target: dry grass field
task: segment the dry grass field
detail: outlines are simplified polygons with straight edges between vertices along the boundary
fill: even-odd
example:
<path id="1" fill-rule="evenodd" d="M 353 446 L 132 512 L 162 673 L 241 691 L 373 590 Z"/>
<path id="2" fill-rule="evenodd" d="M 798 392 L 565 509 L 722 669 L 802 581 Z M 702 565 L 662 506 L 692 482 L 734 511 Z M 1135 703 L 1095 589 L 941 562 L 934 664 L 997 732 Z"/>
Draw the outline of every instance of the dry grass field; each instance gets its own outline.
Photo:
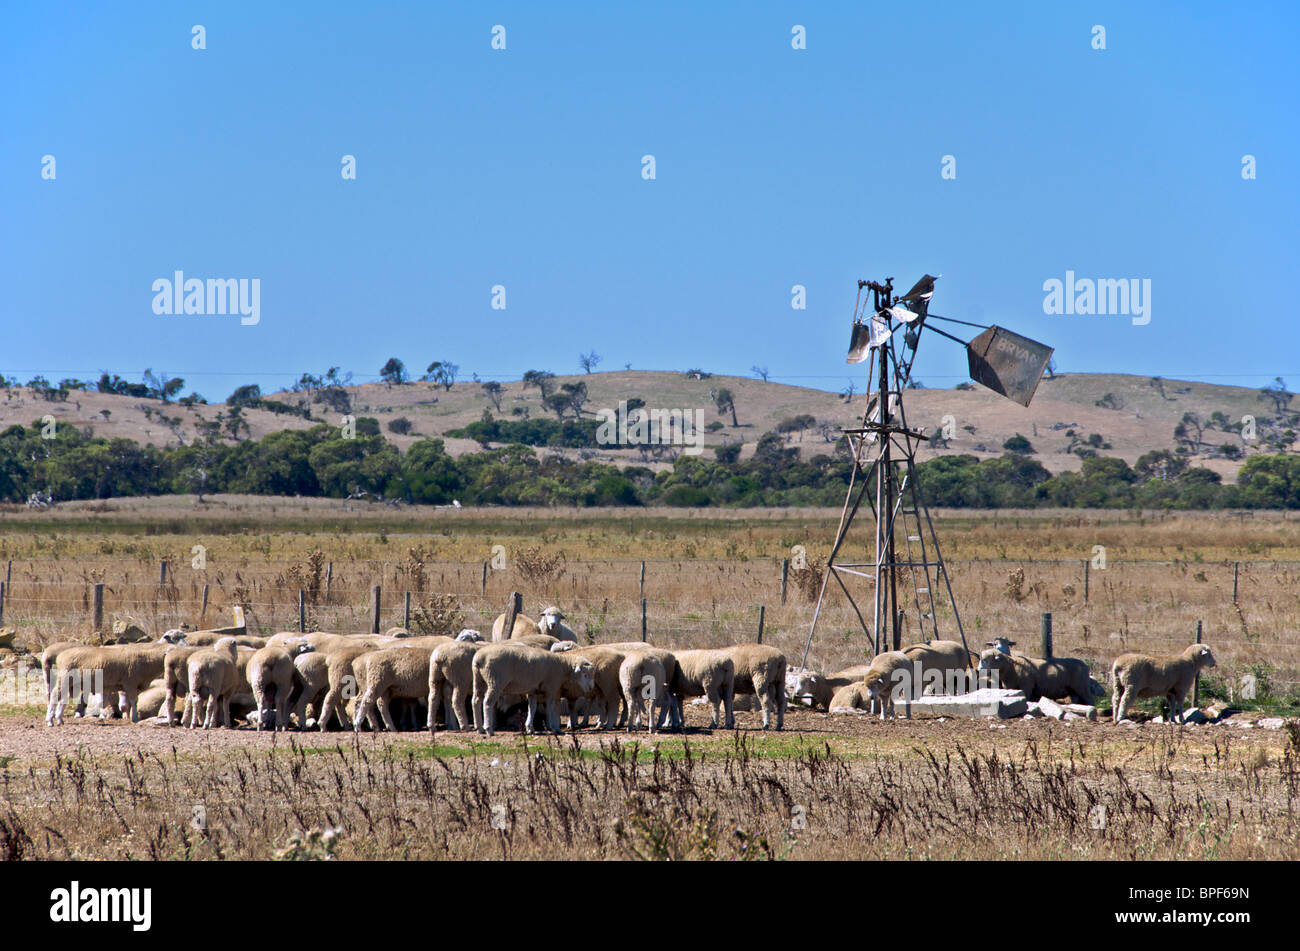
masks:
<path id="1" fill-rule="evenodd" d="M 689 709 L 686 736 L 581 733 L 551 738 L 392 735 L 198 733 L 103 720 L 46 730 L 39 705 L 0 706 L 0 854 L 34 857 L 233 858 L 303 857 L 476 858 L 1297 858 L 1298 732 L 1221 726 L 1124 726 L 1101 722 L 898 721 L 792 711 L 785 734 L 763 734 L 755 714 L 738 714 L 739 733 L 708 730 L 699 708 Z M 105 585 L 105 623 L 132 619 L 153 634 L 172 626 L 226 624 L 239 603 L 255 632 L 298 629 L 298 590 L 305 592 L 309 629 L 369 631 L 369 587 L 382 586 L 381 629 L 402 622 L 408 590 L 415 612 L 458 612 L 466 626 L 487 627 L 512 590 L 522 591 L 529 613 L 557 603 L 584 640 L 639 638 L 643 595 L 650 640 L 673 646 L 712 646 L 755 638 L 760 605 L 766 609 L 763 640 L 800 659 L 813 613 L 812 581 L 835 529 L 838 511 L 454 510 L 312 500 L 218 497 L 65 504 L 52 511 L 2 511 L 0 572 L 8 572 L 3 622 L 21 651 L 69 636 L 90 639 L 91 589 Z M 1041 613 L 1053 613 L 1056 654 L 1084 657 L 1104 682 L 1111 658 L 1123 650 L 1170 651 L 1191 642 L 1198 619 L 1220 665 L 1203 682 L 1204 697 L 1233 697 L 1247 714 L 1300 712 L 1300 523 L 1281 515 L 1038 512 L 935 512 L 971 646 L 1006 633 L 1034 654 Z M 843 599 L 829 601 L 808 658 L 810 666 L 835 668 L 865 657 L 865 641 Z M 813 571 L 790 571 L 786 602 L 780 603 L 781 563 L 803 545 Z M 1262 687 L 1253 702 L 1234 695 L 1246 673 Z M 1107 567 L 1090 569 L 1085 601 L 1083 564 L 1103 545 Z M 206 567 L 193 568 L 194 546 L 203 546 Z M 6 653 L 5 667 L 24 663 L 23 654 Z"/>

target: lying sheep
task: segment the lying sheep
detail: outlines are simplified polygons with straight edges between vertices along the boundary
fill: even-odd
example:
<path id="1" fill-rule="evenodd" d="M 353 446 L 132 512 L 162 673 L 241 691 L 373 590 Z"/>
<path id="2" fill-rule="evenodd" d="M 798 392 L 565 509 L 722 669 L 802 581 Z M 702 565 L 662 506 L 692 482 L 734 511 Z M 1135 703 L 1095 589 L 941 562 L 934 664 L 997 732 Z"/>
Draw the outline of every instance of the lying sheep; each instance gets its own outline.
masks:
<path id="1" fill-rule="evenodd" d="M 424 701 L 427 695 L 431 657 L 434 649 L 456 643 L 447 638 L 440 638 L 438 643 L 416 643 L 411 646 L 387 648 L 363 653 L 354 662 L 353 667 L 359 685 L 364 684 L 364 688 L 357 702 L 354 717 L 354 730 L 359 732 L 363 721 L 368 722 L 372 730 L 377 732 L 379 727 L 375 714 L 376 708 L 386 729 L 394 733 L 396 729 L 390 710 L 390 701 L 401 697 L 413 701 Z M 426 641 L 412 637 L 412 641 Z"/>
<path id="2" fill-rule="evenodd" d="M 711 716 L 711 727 L 717 729 L 719 722 L 718 710 L 721 706 L 725 711 L 725 724 L 727 729 L 734 729 L 733 701 L 735 685 L 735 663 L 729 654 L 722 650 L 688 650 L 673 652 L 676 663 L 675 675 L 670 681 L 670 687 L 677 706 L 690 697 L 703 696 L 707 698 Z"/>
<path id="3" fill-rule="evenodd" d="M 254 652 L 247 664 L 247 676 L 257 708 L 257 729 L 271 728 L 273 715 L 274 730 L 284 731 L 288 728 L 290 700 L 297 671 L 290 653 L 280 647 L 264 647 Z M 310 653 L 310 645 L 300 645 L 300 649 L 305 646 Z"/>
<path id="4" fill-rule="evenodd" d="M 663 663 L 650 652 L 633 651 L 626 654 L 619 668 L 618 676 L 624 702 L 627 709 L 627 731 L 631 732 L 636 724 L 644 720 L 648 733 L 655 733 L 657 725 L 657 715 L 667 702 L 667 680 Z M 609 705 L 606 709 L 608 723 Z"/>
<path id="5" fill-rule="evenodd" d="M 455 642 L 437 647 L 431 654 L 428 672 L 428 714 L 427 725 L 430 732 L 435 734 L 438 703 L 442 702 L 444 709 L 444 722 L 447 729 L 469 730 L 476 720 L 469 715 L 469 702 L 474 686 L 473 659 L 480 648 L 480 643 L 463 641 L 458 638 Z"/>
<path id="6" fill-rule="evenodd" d="M 827 711 L 831 714 L 862 711 L 869 711 L 871 706 L 871 700 L 864 683 L 854 682 L 842 686 L 837 689 L 827 704 Z"/>
<path id="7" fill-rule="evenodd" d="M 222 638 L 210 648 L 203 648 L 188 658 L 188 692 L 192 696 L 196 711 L 203 712 L 203 727 L 206 731 L 216 725 L 219 708 L 223 723 L 229 727 L 233 726 L 230 714 L 230 700 L 239 684 L 237 643 L 234 638 Z M 195 728 L 195 722 L 190 722 L 190 728 Z"/>
<path id="8" fill-rule="evenodd" d="M 860 683 L 869 669 L 869 665 L 857 665 L 829 674 L 824 674 L 810 670 L 799 670 L 787 676 L 787 693 L 790 698 L 808 702 L 811 707 L 828 710 L 835 693 L 845 686 Z"/>
<path id="9" fill-rule="evenodd" d="M 553 637 L 559 641 L 577 642 L 578 638 L 576 632 L 564 622 L 565 615 L 556 607 L 551 606 L 544 611 L 537 623 L 538 632 Z"/>
<path id="10" fill-rule="evenodd" d="M 756 643 L 729 646 L 723 650 L 732 658 L 734 665 L 734 694 L 753 694 L 761 705 L 763 730 L 769 729 L 769 707 L 776 715 L 776 730 L 782 730 L 787 703 L 785 684 L 787 662 L 783 652 L 773 647 Z"/>
<path id="11" fill-rule="evenodd" d="M 473 701 L 476 728 L 494 736 L 497 699 L 503 695 L 514 694 L 527 696 L 528 711 L 524 732 L 532 731 L 537 699 L 543 699 L 549 728 L 556 733 L 560 732 L 557 704 L 563 690 L 567 687 L 585 695 L 593 689 L 595 673 L 592 663 L 584 658 L 554 653 L 520 644 L 497 643 L 481 647 L 472 661 L 474 676 Z"/>
<path id="12" fill-rule="evenodd" d="M 505 613 L 498 615 L 493 624 L 492 635 L 492 641 L 495 642 L 517 638 L 526 635 L 540 633 L 537 621 L 521 613 L 516 614 L 512 632 L 508 635 L 504 634 L 505 618 Z"/>
<path id="13" fill-rule="evenodd" d="M 163 709 L 166 699 L 166 688 L 161 678 L 152 682 L 147 689 L 140 693 L 137 702 L 137 706 L 141 721 L 157 718 L 161 718 L 167 714 Z"/>
<path id="14" fill-rule="evenodd" d="M 1113 688 L 1113 716 L 1115 723 L 1125 719 L 1129 706 L 1138 698 L 1164 697 L 1169 700 L 1171 721 L 1180 722 L 1185 699 L 1192 690 L 1196 677 L 1202 669 L 1216 667 L 1216 661 L 1209 647 L 1203 644 L 1192 644 L 1178 655 L 1155 657 L 1139 653 L 1127 653 L 1117 657 L 1112 666 L 1111 681 Z"/>
<path id="15" fill-rule="evenodd" d="M 1030 701 L 1045 697 L 1054 700 L 1071 700 L 1076 703 L 1091 705 L 1094 701 L 1093 682 L 1087 663 L 1076 658 L 1053 658 L 1049 660 L 1031 658 L 1018 654 L 1008 654 L 995 647 L 981 652 L 979 669 L 997 671 L 999 687 L 1022 690 Z"/>
<path id="16" fill-rule="evenodd" d="M 101 687 L 105 699 L 120 692 L 134 722 L 139 722 L 138 695 L 163 673 L 164 654 L 172 646 L 164 641 L 144 644 L 119 645 L 104 647 L 75 647 L 59 651 L 55 657 L 56 677 L 50 694 L 46 720 L 47 725 L 62 724 L 67 701 L 73 693 L 77 694 L 79 707 L 84 707 L 85 698 L 94 687 L 97 693 Z"/>

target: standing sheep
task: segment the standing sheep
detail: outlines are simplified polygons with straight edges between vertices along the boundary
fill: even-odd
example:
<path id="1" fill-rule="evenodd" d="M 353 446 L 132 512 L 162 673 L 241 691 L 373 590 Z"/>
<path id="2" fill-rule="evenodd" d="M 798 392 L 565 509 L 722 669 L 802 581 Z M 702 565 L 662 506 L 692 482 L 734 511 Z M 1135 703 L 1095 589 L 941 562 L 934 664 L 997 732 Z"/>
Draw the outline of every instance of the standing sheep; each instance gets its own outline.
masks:
<path id="1" fill-rule="evenodd" d="M 1112 666 L 1111 677 L 1113 688 L 1113 720 L 1117 723 L 1125 718 L 1129 707 L 1137 698 L 1165 697 L 1169 700 L 1171 721 L 1180 722 L 1185 699 L 1192 690 L 1196 677 L 1202 669 L 1216 667 L 1216 661 L 1208 646 L 1201 644 L 1193 644 L 1176 656 L 1154 657 L 1139 653 L 1127 653 L 1117 657 Z"/>
<path id="2" fill-rule="evenodd" d="M 729 646 L 723 650 L 734 662 L 734 694 L 751 694 L 757 697 L 762 713 L 762 726 L 765 731 L 769 728 L 769 708 L 773 708 L 776 715 L 776 730 L 782 730 L 787 703 L 785 685 L 787 661 L 783 653 L 776 648 L 756 643 Z"/>
<path id="3" fill-rule="evenodd" d="M 982 652 L 979 666 L 981 670 L 995 670 L 998 675 L 998 686 L 1023 691 L 1027 699 L 1031 701 L 1046 697 L 1052 700 L 1072 700 L 1076 703 L 1091 705 L 1094 701 L 1093 681 L 1087 664 L 1078 658 L 1053 658 L 1049 660 L 1030 658 L 1020 654 L 1006 653 L 995 647 Z"/>
<path id="4" fill-rule="evenodd" d="M 364 683 L 364 689 L 357 702 L 354 717 L 354 731 L 360 732 L 362 721 L 368 722 L 372 730 L 378 732 L 379 723 L 375 715 L 376 707 L 387 731 L 395 732 L 396 728 L 390 710 L 390 700 L 397 698 L 423 701 L 426 696 L 432 654 L 435 648 L 456 643 L 445 637 L 441 643 L 433 645 L 421 643 L 408 647 L 386 648 L 361 654 L 353 664 L 359 684 Z"/>
<path id="5" fill-rule="evenodd" d="M 216 725 L 218 709 L 222 711 L 222 719 L 226 726 L 231 726 L 230 701 L 239 684 L 238 657 L 237 645 L 234 638 L 223 638 L 210 648 L 205 648 L 190 656 L 188 662 L 188 690 L 198 711 L 203 711 L 203 728 L 207 730 Z M 196 722 L 191 722 L 189 727 L 194 728 Z"/>
<path id="6" fill-rule="evenodd" d="M 435 648 L 430 658 L 428 678 L 428 728 L 432 734 L 436 731 L 436 719 L 439 700 L 443 703 L 446 729 L 470 730 L 475 719 L 470 716 L 469 701 L 473 691 L 473 658 L 480 648 L 480 643 L 469 641 L 458 640 Z"/>
<path id="7" fill-rule="evenodd" d="M 292 659 L 302 685 L 295 702 L 294 713 L 299 729 L 305 729 L 308 725 L 308 710 L 309 706 L 318 718 L 321 711 L 321 703 L 329 688 L 328 673 L 328 654 L 311 649 L 300 653 Z"/>
<path id="8" fill-rule="evenodd" d="M 895 717 L 895 699 L 911 699 L 914 695 L 909 688 L 912 677 L 912 660 L 902 651 L 887 651 L 876 656 L 862 680 L 873 710 L 879 705 L 881 720 Z"/>
<path id="9" fill-rule="evenodd" d="M 656 715 L 667 702 L 667 679 L 663 664 L 658 658 L 647 652 L 629 652 L 619 667 L 618 675 L 624 701 L 627 708 L 627 731 L 631 732 L 635 724 L 644 719 L 648 733 L 655 733 L 657 724 Z"/>
<path id="10" fill-rule="evenodd" d="M 544 701 L 548 725 L 552 732 L 560 733 L 557 704 L 562 691 L 568 686 L 585 695 L 592 690 L 594 682 L 594 668 L 590 661 L 560 653 L 554 653 L 519 644 L 499 643 L 482 647 L 473 659 L 474 681 L 473 701 L 476 727 L 494 736 L 497 699 L 506 694 L 526 695 L 528 704 L 525 732 L 532 731 L 538 697 Z"/>
<path id="11" fill-rule="evenodd" d="M 648 653 L 660 661 L 664 668 L 667 687 L 664 706 L 660 709 L 656 726 L 661 728 L 666 715 L 670 718 L 673 728 L 680 730 L 682 726 L 681 710 L 672 690 L 672 684 L 676 675 L 677 663 L 674 653 L 666 649 L 654 646 L 646 642 L 633 641 L 600 645 L 616 650 Z M 551 649 L 556 650 L 569 642 L 562 642 Z"/>
<path id="12" fill-rule="evenodd" d="M 76 692 L 80 706 L 92 685 L 102 688 L 104 696 L 121 692 L 133 722 L 139 721 L 138 695 L 163 673 L 164 654 L 172 646 L 165 642 L 93 648 L 83 647 L 61 650 L 56 657 L 57 678 L 51 691 L 47 713 L 47 725 L 62 724 L 64 711 L 69 695 Z"/>
<path id="13" fill-rule="evenodd" d="M 734 730 L 733 704 L 735 684 L 735 664 L 728 652 L 721 650 L 687 650 L 673 652 L 676 663 L 675 675 L 670 682 L 673 696 L 678 705 L 690 697 L 703 696 L 707 698 L 711 716 L 711 729 L 719 726 L 719 707 L 725 711 L 725 727 Z"/>
<path id="14" fill-rule="evenodd" d="M 288 728 L 290 697 L 293 690 L 296 671 L 293 659 L 288 651 L 277 647 L 264 647 L 255 651 L 248 661 L 247 675 L 257 709 L 257 729 L 271 728 L 274 715 L 274 730 L 283 731 Z M 310 645 L 299 645 L 305 647 L 310 651 Z"/>

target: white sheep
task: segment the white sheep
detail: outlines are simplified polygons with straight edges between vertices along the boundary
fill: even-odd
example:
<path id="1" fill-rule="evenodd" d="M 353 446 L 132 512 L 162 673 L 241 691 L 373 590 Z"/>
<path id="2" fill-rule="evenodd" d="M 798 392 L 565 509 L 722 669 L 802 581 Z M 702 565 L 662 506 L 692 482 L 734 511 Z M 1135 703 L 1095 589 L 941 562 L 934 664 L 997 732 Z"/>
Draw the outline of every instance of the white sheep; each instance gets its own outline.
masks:
<path id="1" fill-rule="evenodd" d="M 257 708 L 257 729 L 272 728 L 281 731 L 288 729 L 291 695 L 293 691 L 296 671 L 293 658 L 288 651 L 278 647 L 263 647 L 253 653 L 247 664 L 247 676 Z M 306 648 L 311 651 L 310 645 L 299 645 Z"/>
<path id="2" fill-rule="evenodd" d="M 480 647 L 479 642 L 461 641 L 458 637 L 455 642 L 435 648 L 430 658 L 428 677 L 428 714 L 427 725 L 430 732 L 435 734 L 438 704 L 441 699 L 444 709 L 444 721 L 447 729 L 470 730 L 474 721 L 469 712 L 469 701 L 473 691 L 473 659 Z"/>
<path id="3" fill-rule="evenodd" d="M 763 730 L 769 729 L 769 707 L 776 715 L 776 730 L 782 730 L 787 703 L 785 687 L 787 661 L 783 653 L 774 647 L 755 643 L 728 646 L 723 649 L 732 659 L 734 666 L 734 684 L 733 699 L 735 694 L 753 694 L 761 705 Z"/>
<path id="4" fill-rule="evenodd" d="M 415 643 L 410 646 L 387 648 L 364 653 L 355 660 L 353 666 L 359 684 L 364 683 L 364 688 L 357 702 L 354 717 L 354 730 L 359 732 L 363 721 L 368 722 L 372 730 L 378 732 L 379 724 L 375 715 L 376 707 L 386 730 L 395 732 L 396 728 L 390 712 L 390 701 L 398 698 L 423 702 L 427 693 L 431 656 L 435 648 L 457 643 L 448 638 L 439 638 L 440 644 Z"/>
<path id="5" fill-rule="evenodd" d="M 879 706 L 881 720 L 895 717 L 894 699 L 912 698 L 916 695 L 909 689 L 912 675 L 912 662 L 908 655 L 900 651 L 887 651 L 876 656 L 862 680 L 872 708 Z"/>
<path id="6" fill-rule="evenodd" d="M 860 682 L 853 682 L 839 687 L 827 703 L 828 713 L 837 713 L 866 711 L 870 709 L 871 701 L 864 683 Z"/>
<path id="7" fill-rule="evenodd" d="M 676 675 L 677 661 L 672 651 L 642 641 L 631 641 L 601 645 L 609 648 L 626 652 L 635 651 L 647 653 L 659 660 L 664 668 L 667 687 L 664 706 L 659 709 L 656 727 L 661 728 L 666 715 L 670 717 L 673 729 L 682 729 L 682 719 L 680 706 L 672 690 L 672 684 Z M 568 642 L 561 642 L 551 648 L 554 650 L 563 649 Z"/>
<path id="8" fill-rule="evenodd" d="M 206 731 L 216 725 L 219 708 L 224 724 L 229 727 L 233 725 L 230 714 L 230 701 L 239 684 L 238 653 L 235 638 L 222 638 L 211 647 L 202 649 L 189 657 L 187 666 L 188 678 L 188 692 L 192 696 L 196 709 L 203 712 L 203 727 Z"/>
<path id="9" fill-rule="evenodd" d="M 576 632 L 564 622 L 565 616 L 557 607 L 552 606 L 545 609 L 537 623 L 538 632 L 553 637 L 559 641 L 577 642 L 578 638 Z"/>
<path id="10" fill-rule="evenodd" d="M 843 687 L 861 682 L 869 669 L 869 665 L 864 664 L 843 669 L 830 674 L 825 674 L 807 669 L 789 669 L 787 673 L 787 694 L 789 698 L 808 702 L 811 707 L 828 710 L 834 694 Z"/>
<path id="11" fill-rule="evenodd" d="M 476 728 L 494 736 L 497 699 L 504 695 L 515 694 L 527 696 L 528 710 L 524 732 L 532 731 L 538 697 L 544 701 L 548 727 L 555 733 L 560 732 L 557 704 L 565 685 L 570 685 L 581 694 L 588 694 L 593 689 L 595 672 L 591 662 L 583 658 L 557 654 L 520 644 L 497 643 L 483 646 L 473 659 L 474 681 L 473 702 Z"/>
<path id="12" fill-rule="evenodd" d="M 725 711 L 725 725 L 729 730 L 734 728 L 733 702 L 735 685 L 735 662 L 725 650 L 697 650 L 675 651 L 676 671 L 670 682 L 670 687 L 680 717 L 680 703 L 691 697 L 702 696 L 707 698 L 711 716 L 711 728 L 717 728 L 719 724 L 719 707 Z"/>
<path id="13" fill-rule="evenodd" d="M 294 713 L 299 729 L 305 729 L 308 725 L 308 711 L 309 705 L 318 717 L 321 710 L 321 703 L 329 688 L 328 673 L 328 655 L 314 649 L 309 649 L 292 658 L 302 686 L 295 684 Z"/>
<path id="14" fill-rule="evenodd" d="M 498 642 L 504 640 L 510 640 L 525 635 L 539 633 L 538 622 L 520 612 L 516 614 L 514 625 L 510 634 L 506 635 L 504 630 L 506 614 L 502 613 L 493 621 L 492 635 L 492 642 Z"/>
<path id="15" fill-rule="evenodd" d="M 56 678 L 51 690 L 46 719 L 47 725 L 62 724 L 64 711 L 70 694 L 77 693 L 79 707 L 84 705 L 84 698 L 94 689 L 106 697 L 121 692 L 133 722 L 139 721 L 137 701 L 139 693 L 162 674 L 164 654 L 171 646 L 164 642 L 118 645 L 103 647 L 77 647 L 60 650 L 55 657 Z"/>
<path id="16" fill-rule="evenodd" d="M 979 669 L 996 671 L 998 675 L 997 686 L 1024 691 L 1027 699 L 1031 701 L 1044 697 L 1054 700 L 1072 700 L 1077 703 L 1091 705 L 1094 701 L 1094 682 L 1087 663 L 1077 658 L 1036 659 L 1013 653 L 1005 653 L 996 647 L 981 652 Z"/>
<path id="17" fill-rule="evenodd" d="M 1202 669 L 1217 666 L 1209 646 L 1193 643 L 1178 655 L 1158 657 L 1137 653 L 1127 653 L 1117 657 L 1112 666 L 1111 677 L 1113 688 L 1113 716 L 1115 723 L 1125 719 L 1129 706 L 1138 698 L 1164 697 L 1169 700 L 1171 721 L 1180 722 L 1185 699 L 1192 690 L 1196 677 Z"/>
<path id="18" fill-rule="evenodd" d="M 359 681 L 354 671 L 354 661 L 361 655 L 377 648 L 364 644 L 360 646 L 320 648 L 327 658 L 328 688 L 317 721 L 318 728 L 324 732 L 332 719 L 336 718 L 343 729 L 349 729 L 353 726 L 346 713 L 346 701 L 358 695 L 364 687 Z"/>
<path id="19" fill-rule="evenodd" d="M 667 679 L 663 663 L 649 652 L 632 651 L 627 654 L 619 668 L 618 675 L 624 701 L 627 708 L 627 731 L 631 732 L 635 724 L 644 720 L 648 732 L 652 734 L 656 732 L 657 720 L 656 714 L 667 704 Z"/>

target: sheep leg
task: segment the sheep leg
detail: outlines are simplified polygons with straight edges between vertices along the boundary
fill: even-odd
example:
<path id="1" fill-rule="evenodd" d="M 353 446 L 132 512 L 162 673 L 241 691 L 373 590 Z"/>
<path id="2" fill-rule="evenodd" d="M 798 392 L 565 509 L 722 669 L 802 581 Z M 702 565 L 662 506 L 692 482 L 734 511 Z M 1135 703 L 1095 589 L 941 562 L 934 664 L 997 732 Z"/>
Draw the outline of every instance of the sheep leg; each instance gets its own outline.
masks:
<path id="1" fill-rule="evenodd" d="M 558 703 L 557 698 L 553 695 L 547 695 L 545 698 L 545 708 L 548 725 L 552 733 L 558 734 L 562 732 L 561 727 L 561 723 L 558 711 Z M 572 732 L 572 716 L 570 722 L 570 729 Z"/>
<path id="2" fill-rule="evenodd" d="M 1182 723 L 1183 699 L 1180 692 L 1175 688 L 1169 692 L 1168 697 L 1170 712 L 1170 718 L 1171 722 Z"/>
<path id="3" fill-rule="evenodd" d="M 783 731 L 784 725 L 784 718 L 788 703 L 788 699 L 783 684 L 778 686 L 775 697 L 777 720 L 777 731 Z"/>
<path id="4" fill-rule="evenodd" d="M 734 710 L 734 684 L 729 691 L 724 683 L 723 688 L 721 693 L 726 717 L 725 721 L 727 729 L 735 729 Z"/>
<path id="5" fill-rule="evenodd" d="M 531 733 L 534 728 L 534 723 L 537 699 L 535 695 L 530 694 L 527 699 L 527 713 L 524 726 L 524 734 Z"/>
<path id="6" fill-rule="evenodd" d="M 480 731 L 485 731 L 488 736 L 494 736 L 496 721 L 496 713 L 497 691 L 489 687 L 483 690 L 481 712 L 477 701 L 480 695 L 476 673 L 475 702 L 475 713 L 476 725 Z"/>
<path id="7" fill-rule="evenodd" d="M 390 702 L 386 693 L 382 693 L 377 697 L 376 705 L 383 720 L 384 727 L 390 732 L 397 732 L 394 722 L 391 715 Z M 372 727 L 375 732 L 379 732 L 378 727 L 374 720 L 374 715 L 372 711 L 370 719 Z"/>
<path id="8" fill-rule="evenodd" d="M 139 723 L 138 698 L 138 688 L 132 684 L 128 684 L 123 692 L 126 706 L 129 710 L 132 723 Z"/>

